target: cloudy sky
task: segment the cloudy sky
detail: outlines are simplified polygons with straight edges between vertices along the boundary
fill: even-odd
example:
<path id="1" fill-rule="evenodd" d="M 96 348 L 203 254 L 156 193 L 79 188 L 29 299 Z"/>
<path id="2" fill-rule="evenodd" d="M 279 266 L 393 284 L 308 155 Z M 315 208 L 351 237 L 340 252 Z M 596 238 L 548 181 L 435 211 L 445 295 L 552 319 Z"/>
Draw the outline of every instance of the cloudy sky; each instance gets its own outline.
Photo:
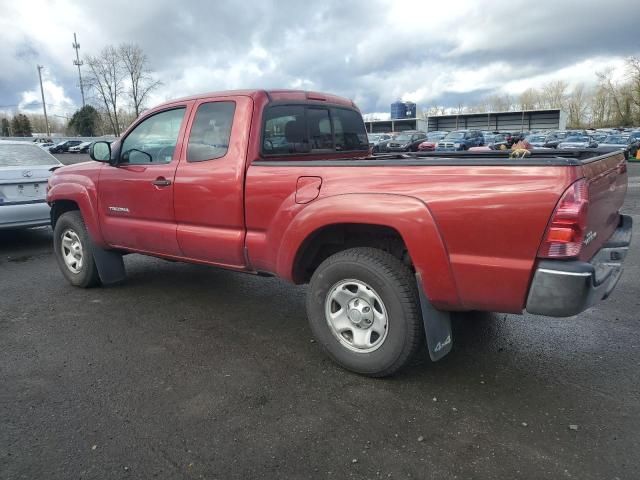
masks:
<path id="1" fill-rule="evenodd" d="M 104 45 L 131 42 L 141 45 L 163 86 L 151 97 L 148 107 L 170 98 L 208 91 L 242 88 L 303 88 L 330 92 L 353 98 L 364 112 L 388 112 L 390 102 L 400 98 L 417 102 L 422 109 L 430 105 L 454 106 L 461 102 L 471 104 L 492 93 L 517 93 L 555 79 L 590 85 L 595 81 L 594 72 L 610 66 L 622 77 L 624 57 L 640 54 L 640 0 L 579 1 L 557 0 L 434 1 L 330 0 L 315 2 L 296 0 L 126 0 L 95 1 L 91 0 L 0 0 L 0 110 L 11 112 L 17 109 L 39 112 L 41 108 L 36 64 L 44 65 L 45 94 L 49 110 L 58 115 L 69 115 L 81 103 L 72 45 L 74 31 L 78 36 L 82 56 L 97 53 Z"/>

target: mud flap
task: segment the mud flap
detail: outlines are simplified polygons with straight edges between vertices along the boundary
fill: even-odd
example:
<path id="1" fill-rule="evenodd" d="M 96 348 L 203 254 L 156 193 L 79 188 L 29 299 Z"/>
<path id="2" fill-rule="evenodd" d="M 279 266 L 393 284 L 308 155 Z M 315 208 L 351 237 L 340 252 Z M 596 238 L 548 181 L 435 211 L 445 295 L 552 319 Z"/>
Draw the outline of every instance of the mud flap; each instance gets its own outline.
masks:
<path id="1" fill-rule="evenodd" d="M 419 298 L 429 354 L 432 361 L 438 361 L 449 353 L 452 347 L 452 337 L 450 313 L 435 309 L 429 301 L 424 292 L 424 286 L 420 274 L 416 272 L 416 277 L 419 294 Z"/>
<path id="2" fill-rule="evenodd" d="M 123 259 L 120 253 L 103 249 L 93 244 L 92 249 L 94 259 L 102 285 L 107 285 L 119 282 L 125 279 L 126 275 Z"/>

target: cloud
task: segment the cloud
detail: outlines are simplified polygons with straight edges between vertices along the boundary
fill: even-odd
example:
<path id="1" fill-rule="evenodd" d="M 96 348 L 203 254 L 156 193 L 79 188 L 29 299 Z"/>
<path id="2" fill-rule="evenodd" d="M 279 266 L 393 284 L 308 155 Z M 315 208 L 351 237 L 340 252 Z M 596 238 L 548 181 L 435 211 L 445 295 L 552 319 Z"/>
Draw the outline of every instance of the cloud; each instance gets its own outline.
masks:
<path id="1" fill-rule="evenodd" d="M 48 115 L 53 116 L 68 116 L 68 112 L 73 111 L 75 107 L 74 101 L 68 97 L 62 85 L 56 83 L 55 79 L 43 77 L 43 89 Z M 38 85 L 32 89 L 21 92 L 21 99 L 17 107 L 18 110 L 28 113 L 43 113 L 41 92 Z"/>
<path id="2" fill-rule="evenodd" d="M 640 3 L 621 0 L 610 0 L 606 5 L 595 1 L 540 1 L 533 3 L 522 0 L 424 2 L 420 0 L 327 0 L 310 4 L 296 0 L 230 1 L 189 0 L 177 7 L 173 0 L 114 0 L 106 7 L 102 0 L 75 2 L 68 0 L 26 0 L 4 6 L 0 24 L 0 105 L 18 105 L 33 92 L 36 63 L 45 65 L 61 91 L 51 91 L 53 102 L 71 110 L 81 103 L 71 41 L 77 31 L 83 55 L 94 54 L 109 43 L 134 42 L 143 48 L 163 85 L 149 100 L 150 104 L 185 95 L 208 91 L 241 88 L 301 88 L 327 91 L 353 98 L 363 111 L 385 112 L 392 101 L 400 98 L 418 102 L 420 107 L 437 104 L 451 107 L 459 102 L 477 103 L 481 96 L 494 93 L 515 94 L 553 79 L 563 79 L 571 83 L 594 83 L 596 71 L 609 67 L 622 71 L 624 57 L 640 53 L 635 24 L 640 15 Z"/>

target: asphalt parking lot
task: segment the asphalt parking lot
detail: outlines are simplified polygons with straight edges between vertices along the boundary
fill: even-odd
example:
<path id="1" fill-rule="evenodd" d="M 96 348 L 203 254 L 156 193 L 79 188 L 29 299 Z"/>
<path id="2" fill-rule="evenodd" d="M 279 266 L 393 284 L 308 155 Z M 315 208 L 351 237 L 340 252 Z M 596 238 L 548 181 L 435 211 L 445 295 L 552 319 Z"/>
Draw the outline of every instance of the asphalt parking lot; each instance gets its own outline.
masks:
<path id="1" fill-rule="evenodd" d="M 134 478 L 249 478 L 592 479 L 640 479 L 640 251 L 638 244 L 640 217 L 640 164 L 629 165 L 630 179 L 625 212 L 635 217 L 636 233 L 623 278 L 609 300 L 570 320 L 498 314 L 459 315 L 454 322 L 454 346 L 451 355 L 434 365 L 425 358 L 395 378 L 374 380 L 348 373 L 331 363 L 312 340 L 304 309 L 304 289 L 280 281 L 132 255 L 125 259 L 129 279 L 121 285 L 87 290 L 73 288 L 64 281 L 53 258 L 49 228 L 18 232 L 0 232 L 0 477 L 5 479 Z M 87 157 L 62 155 L 65 164 Z"/>

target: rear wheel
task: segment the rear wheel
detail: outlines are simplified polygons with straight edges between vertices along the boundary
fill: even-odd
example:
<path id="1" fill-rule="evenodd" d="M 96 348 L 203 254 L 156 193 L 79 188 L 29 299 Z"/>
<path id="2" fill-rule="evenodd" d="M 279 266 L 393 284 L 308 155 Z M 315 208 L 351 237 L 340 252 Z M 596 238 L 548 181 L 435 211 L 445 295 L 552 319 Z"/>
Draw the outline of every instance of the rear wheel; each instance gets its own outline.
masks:
<path id="1" fill-rule="evenodd" d="M 410 362 L 423 343 L 424 337 L 422 322 L 418 307 L 418 300 L 415 280 L 410 270 L 397 258 L 383 251 L 372 248 L 356 248 L 340 252 L 328 258 L 316 269 L 311 280 L 307 296 L 307 311 L 312 331 L 320 344 L 335 362 L 352 371 L 369 376 L 380 377 L 393 374 Z"/>
<path id="2" fill-rule="evenodd" d="M 60 269 L 65 277 L 72 285 L 86 288 L 101 284 L 93 256 L 91 241 L 79 211 L 75 210 L 64 213 L 57 221 L 54 230 L 54 250 L 56 259 Z"/>

